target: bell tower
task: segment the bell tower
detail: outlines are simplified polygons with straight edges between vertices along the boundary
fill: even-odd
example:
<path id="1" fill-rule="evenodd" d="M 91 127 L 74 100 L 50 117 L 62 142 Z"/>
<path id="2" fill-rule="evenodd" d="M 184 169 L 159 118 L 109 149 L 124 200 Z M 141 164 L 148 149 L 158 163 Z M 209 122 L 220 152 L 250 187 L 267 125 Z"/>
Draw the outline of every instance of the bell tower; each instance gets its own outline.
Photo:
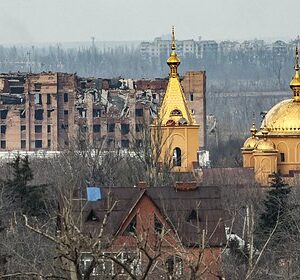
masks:
<path id="1" fill-rule="evenodd" d="M 152 127 L 152 142 L 160 142 L 154 145 L 159 146 L 160 162 L 169 165 L 174 172 L 190 172 L 198 166 L 198 158 L 197 154 L 199 146 L 199 125 L 195 123 L 195 119 L 188 107 L 178 74 L 178 68 L 180 64 L 180 59 L 177 57 L 174 30 L 174 26 L 172 29 L 171 52 L 170 56 L 167 61 L 167 63 L 170 69 L 169 74 L 169 79 L 167 89 L 160 108 L 157 119 Z"/>

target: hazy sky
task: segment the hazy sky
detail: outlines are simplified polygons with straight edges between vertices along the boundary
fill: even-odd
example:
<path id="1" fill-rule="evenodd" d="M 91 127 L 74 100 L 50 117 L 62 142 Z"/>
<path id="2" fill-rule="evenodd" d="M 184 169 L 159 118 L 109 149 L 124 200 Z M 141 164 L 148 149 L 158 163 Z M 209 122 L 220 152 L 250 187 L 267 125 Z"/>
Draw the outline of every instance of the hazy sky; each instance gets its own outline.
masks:
<path id="1" fill-rule="evenodd" d="M 170 32 L 171 25 L 175 25 L 177 38 L 181 39 L 196 38 L 201 35 L 203 39 L 243 39 L 264 38 L 268 39 L 279 38 L 285 39 L 296 37 L 300 32 L 300 0 L 172 0 L 55 0 L 0 0 L 1 13 L 0 20 L 0 43 L 89 41 L 91 36 L 95 36 L 97 41 L 150 40 L 160 35 Z"/>

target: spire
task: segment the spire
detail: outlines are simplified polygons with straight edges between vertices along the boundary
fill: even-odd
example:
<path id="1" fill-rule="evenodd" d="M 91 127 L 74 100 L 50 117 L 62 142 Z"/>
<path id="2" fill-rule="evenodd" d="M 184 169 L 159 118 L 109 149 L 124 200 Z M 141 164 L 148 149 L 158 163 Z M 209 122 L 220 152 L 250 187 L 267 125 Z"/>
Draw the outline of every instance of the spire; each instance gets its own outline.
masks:
<path id="1" fill-rule="evenodd" d="M 169 64 L 170 69 L 170 73 L 169 73 L 171 77 L 176 77 L 178 76 L 178 72 L 177 70 L 180 63 L 180 60 L 177 55 L 175 49 L 176 51 L 175 37 L 174 26 L 172 27 L 171 42 L 171 51 L 172 49 L 170 56 L 167 61 L 168 66 Z"/>
<path id="2" fill-rule="evenodd" d="M 176 49 L 175 39 L 174 26 L 172 26 L 172 32 L 171 43 L 171 47 L 172 51 L 175 51 Z"/>
<path id="3" fill-rule="evenodd" d="M 294 77 L 291 82 L 290 84 L 290 88 L 293 90 L 294 94 L 294 101 L 300 101 L 300 84 L 299 67 L 299 56 L 298 47 L 296 47 L 295 54 L 295 65 L 294 70 L 295 68 L 295 73 Z"/>

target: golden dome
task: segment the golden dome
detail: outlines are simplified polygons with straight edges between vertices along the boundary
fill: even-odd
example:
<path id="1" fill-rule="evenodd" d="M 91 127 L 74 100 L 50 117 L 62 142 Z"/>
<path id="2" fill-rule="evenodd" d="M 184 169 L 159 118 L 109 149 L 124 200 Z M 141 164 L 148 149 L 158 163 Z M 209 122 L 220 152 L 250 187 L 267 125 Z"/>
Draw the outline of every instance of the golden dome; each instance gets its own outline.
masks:
<path id="1" fill-rule="evenodd" d="M 180 64 L 180 60 L 177 55 L 175 51 L 172 51 L 169 58 L 168 57 L 167 63 L 168 65 L 175 64 L 178 66 Z"/>
<path id="2" fill-rule="evenodd" d="M 255 126 L 255 124 L 254 122 L 250 130 L 250 131 L 252 135 L 252 136 L 247 139 L 244 143 L 242 150 L 253 150 L 258 141 L 258 138 L 256 136 L 257 130 Z"/>
<path id="3" fill-rule="evenodd" d="M 254 149 L 255 151 L 260 152 L 274 152 L 276 151 L 275 146 L 275 145 L 271 140 L 267 139 L 262 139 L 258 141 Z"/>
<path id="4" fill-rule="evenodd" d="M 299 135 L 300 137 L 300 102 L 298 102 L 293 99 L 288 99 L 280 102 L 270 109 L 264 118 L 263 125 L 261 129 L 265 126 L 269 132 L 268 135 L 294 135 L 292 136 Z M 263 135 L 261 131 L 256 134 L 259 136 Z"/>

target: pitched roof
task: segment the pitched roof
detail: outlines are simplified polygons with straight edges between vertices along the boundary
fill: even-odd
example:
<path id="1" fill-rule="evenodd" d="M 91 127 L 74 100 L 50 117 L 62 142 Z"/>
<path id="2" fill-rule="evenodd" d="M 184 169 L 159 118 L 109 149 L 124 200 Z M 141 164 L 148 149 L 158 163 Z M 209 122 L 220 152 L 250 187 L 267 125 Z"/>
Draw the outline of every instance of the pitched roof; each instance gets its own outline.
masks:
<path id="1" fill-rule="evenodd" d="M 107 188 L 105 187 L 101 188 L 102 195 L 102 199 L 96 202 L 83 200 L 74 200 L 74 217 L 82 218 L 84 222 L 83 226 L 86 233 L 92 235 L 98 232 L 100 223 L 86 221 L 91 211 L 102 221 L 108 209 L 107 205 L 117 201 L 117 203 L 110 216 L 105 231 L 108 238 L 116 234 L 127 217 L 141 198 L 145 195 L 151 199 L 168 222 L 174 227 L 185 246 L 193 246 L 198 245 L 201 240 L 199 237 L 199 231 L 202 235 L 203 229 L 209 238 L 209 245 L 218 247 L 226 244 L 223 218 L 224 212 L 221 205 L 220 192 L 218 187 L 204 187 L 202 186 L 194 190 L 188 191 L 181 191 L 171 187 L 167 187 L 145 188 L 147 189 L 121 187 Z M 199 225 L 187 220 L 191 213 L 191 211 L 198 209 L 199 217 Z"/>

